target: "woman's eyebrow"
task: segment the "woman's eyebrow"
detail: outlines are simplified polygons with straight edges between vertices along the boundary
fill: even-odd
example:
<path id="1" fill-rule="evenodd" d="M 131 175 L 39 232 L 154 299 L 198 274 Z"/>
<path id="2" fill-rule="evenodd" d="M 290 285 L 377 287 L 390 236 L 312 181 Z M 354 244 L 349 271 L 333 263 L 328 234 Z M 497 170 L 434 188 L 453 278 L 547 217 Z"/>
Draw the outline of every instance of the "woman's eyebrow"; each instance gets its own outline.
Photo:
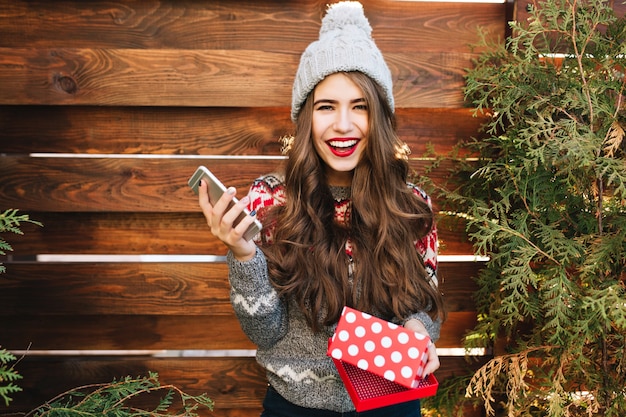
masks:
<path id="1" fill-rule="evenodd" d="M 321 99 L 314 101 L 314 105 L 316 105 L 322 103 L 329 103 L 334 104 L 338 102 L 337 100 L 327 99 Z"/>
<path id="2" fill-rule="evenodd" d="M 316 105 L 320 103 L 328 103 L 335 104 L 339 102 L 338 100 L 328 99 L 321 99 L 314 101 L 314 105 Z M 364 98 L 357 98 L 350 101 L 351 104 L 362 102 L 366 102 L 366 99 Z"/>

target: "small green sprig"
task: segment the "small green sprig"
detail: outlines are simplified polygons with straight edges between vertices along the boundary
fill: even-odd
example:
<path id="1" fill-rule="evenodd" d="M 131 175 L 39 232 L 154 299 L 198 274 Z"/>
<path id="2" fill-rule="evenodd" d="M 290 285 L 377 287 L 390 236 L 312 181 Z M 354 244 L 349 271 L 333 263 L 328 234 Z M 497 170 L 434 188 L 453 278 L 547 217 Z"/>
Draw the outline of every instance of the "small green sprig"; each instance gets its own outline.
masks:
<path id="1" fill-rule="evenodd" d="M 18 209 L 8 209 L 0 213 L 0 233 L 5 233 L 5 232 L 22 235 L 23 233 L 20 227 L 22 223 L 31 223 L 39 226 L 43 226 L 40 222 L 30 219 L 29 215 L 25 214 L 18 214 Z M 4 238 L 0 237 L 0 255 L 6 255 L 6 251 L 13 251 L 12 247 Z M 5 268 L 0 262 L 0 273 L 5 273 Z"/>
<path id="2" fill-rule="evenodd" d="M 13 382 L 23 377 L 16 372 L 12 364 L 17 358 L 10 352 L 4 349 L 0 349 L 0 396 L 4 401 L 7 407 L 12 400 L 11 395 L 23 390 L 18 386 Z"/>
<path id="3" fill-rule="evenodd" d="M 39 407 L 26 414 L 24 417 L 65 417 L 69 416 L 102 417 L 198 417 L 197 409 L 205 407 L 212 411 L 214 403 L 206 394 L 196 395 L 191 395 L 172 385 L 161 385 L 157 373 L 151 372 L 147 377 L 132 377 L 128 376 L 120 380 L 114 380 L 110 383 L 88 385 L 75 388 L 61 394 Z M 148 410 L 137 405 L 143 398 L 155 405 Z"/>

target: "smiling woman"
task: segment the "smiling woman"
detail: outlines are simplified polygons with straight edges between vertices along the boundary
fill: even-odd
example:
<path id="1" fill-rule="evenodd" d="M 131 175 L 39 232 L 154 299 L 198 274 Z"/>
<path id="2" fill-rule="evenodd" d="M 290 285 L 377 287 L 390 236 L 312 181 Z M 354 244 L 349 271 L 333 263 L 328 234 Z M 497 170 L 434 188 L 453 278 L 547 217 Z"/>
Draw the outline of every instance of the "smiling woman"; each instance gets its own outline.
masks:
<path id="1" fill-rule="evenodd" d="M 344 307 L 348 306 L 396 323 L 437 340 L 445 316 L 442 297 L 437 287 L 437 233 L 430 199 L 422 190 L 408 182 L 409 167 L 407 155 L 397 155 L 404 146 L 396 131 L 391 73 L 371 35 L 372 29 L 359 2 L 348 2 L 332 4 L 322 22 L 319 40 L 310 44 L 302 55 L 294 83 L 291 115 L 296 124 L 296 131 L 283 168 L 279 172 L 263 176 L 254 182 L 248 195 L 228 209 L 234 193 L 224 195 L 216 202 L 209 202 L 206 183 L 200 187 L 200 205 L 213 234 L 227 246 L 232 305 L 244 331 L 257 347 L 257 360 L 265 368 L 270 385 L 264 401 L 263 417 L 311 415 L 338 416 L 354 412 L 355 408 L 333 362 L 326 354 L 327 345 Z M 246 206 L 257 214 L 265 226 L 254 242 L 247 241 L 233 222 Z M 419 400 L 370 410 L 372 417 L 392 415 L 410 417 L 421 416 Z M 440 367 L 435 344 L 429 344 L 425 358 L 423 374 L 430 374 Z"/>

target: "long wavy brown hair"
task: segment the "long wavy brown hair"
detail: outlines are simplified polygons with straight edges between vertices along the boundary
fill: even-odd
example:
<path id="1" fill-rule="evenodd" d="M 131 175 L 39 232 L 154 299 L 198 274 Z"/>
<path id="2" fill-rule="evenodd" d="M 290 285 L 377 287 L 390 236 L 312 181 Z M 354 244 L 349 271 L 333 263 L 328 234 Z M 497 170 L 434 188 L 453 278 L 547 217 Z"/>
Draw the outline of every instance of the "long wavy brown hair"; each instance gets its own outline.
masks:
<path id="1" fill-rule="evenodd" d="M 272 243 L 262 245 L 273 284 L 283 297 L 293 297 L 301 308 L 310 326 L 316 331 L 337 321 L 344 305 L 375 314 L 388 320 L 405 318 L 415 311 L 428 311 L 433 318 L 444 317 L 443 301 L 440 293 L 426 272 L 423 259 L 412 243 L 425 236 L 433 226 L 433 212 L 407 185 L 409 169 L 404 143 L 397 137 L 395 117 L 380 87 L 367 76 L 359 72 L 347 72 L 347 76 L 362 89 L 369 109 L 369 132 L 366 148 L 354 172 L 351 190 L 351 210 L 348 224 L 339 224 L 335 219 L 334 199 L 326 179 L 324 162 L 316 153 L 312 140 L 313 93 L 309 94 L 297 118 L 295 138 L 289 149 L 285 169 L 286 202 L 284 206 L 276 206 L 265 215 L 264 224 L 273 225 Z M 345 247 L 349 238 L 353 247 L 353 266 L 349 265 Z"/>

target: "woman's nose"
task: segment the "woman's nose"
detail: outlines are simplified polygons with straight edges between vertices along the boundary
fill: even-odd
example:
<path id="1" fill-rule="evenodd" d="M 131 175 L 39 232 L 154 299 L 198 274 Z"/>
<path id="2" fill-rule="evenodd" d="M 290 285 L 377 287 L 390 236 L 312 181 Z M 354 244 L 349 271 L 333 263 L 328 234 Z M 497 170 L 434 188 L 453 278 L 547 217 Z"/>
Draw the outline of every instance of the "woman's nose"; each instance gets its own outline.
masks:
<path id="1" fill-rule="evenodd" d="M 335 121 L 335 130 L 339 132 L 346 132 L 351 130 L 352 126 L 352 121 L 351 116 L 349 111 L 342 111 L 337 112 L 337 117 Z"/>

